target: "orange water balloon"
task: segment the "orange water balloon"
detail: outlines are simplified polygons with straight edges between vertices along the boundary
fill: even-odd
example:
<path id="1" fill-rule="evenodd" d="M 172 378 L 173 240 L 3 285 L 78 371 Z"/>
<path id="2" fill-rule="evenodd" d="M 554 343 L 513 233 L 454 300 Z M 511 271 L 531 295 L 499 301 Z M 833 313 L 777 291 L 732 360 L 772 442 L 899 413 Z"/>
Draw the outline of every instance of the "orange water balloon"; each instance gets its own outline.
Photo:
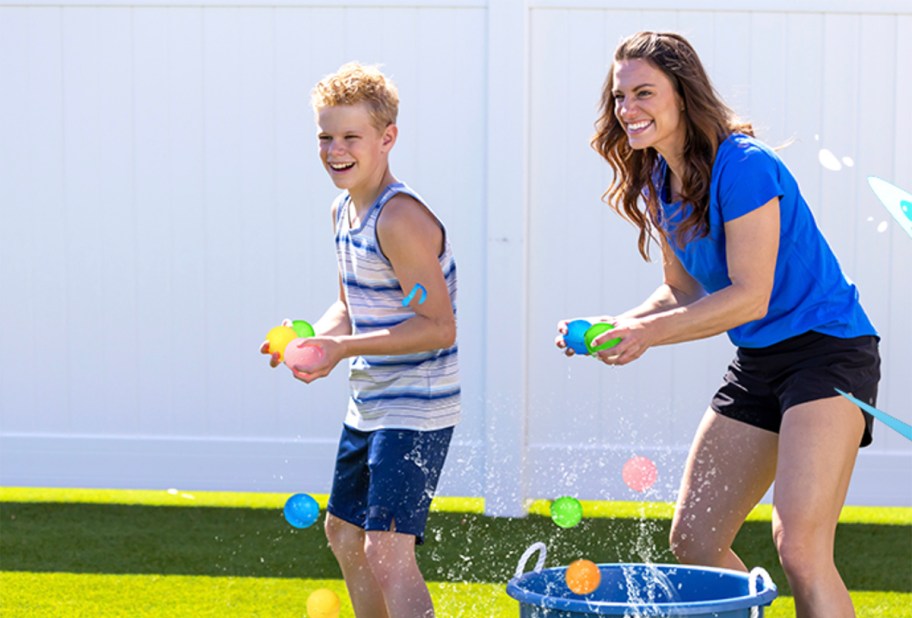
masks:
<path id="1" fill-rule="evenodd" d="M 567 567 L 565 575 L 566 582 L 569 589 L 576 594 L 583 595 L 591 593 L 599 586 L 601 579 L 601 574 L 597 565 L 591 561 L 584 559 L 580 559 L 572 563 Z"/>

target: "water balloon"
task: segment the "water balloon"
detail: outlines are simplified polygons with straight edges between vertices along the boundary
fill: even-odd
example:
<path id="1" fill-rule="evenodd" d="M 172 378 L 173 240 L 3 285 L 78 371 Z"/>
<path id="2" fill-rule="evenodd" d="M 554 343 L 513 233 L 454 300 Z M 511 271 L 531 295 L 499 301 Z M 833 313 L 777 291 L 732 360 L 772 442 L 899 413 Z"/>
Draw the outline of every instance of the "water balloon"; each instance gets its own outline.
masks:
<path id="1" fill-rule="evenodd" d="M 323 362 L 324 352 L 323 347 L 315 343 L 311 343 L 305 338 L 298 338 L 291 341 L 286 348 L 284 352 L 284 362 L 290 369 L 295 370 L 305 373 L 310 373 Z"/>
<path id="2" fill-rule="evenodd" d="M 282 325 L 273 328 L 266 334 L 266 339 L 269 345 L 267 352 L 270 354 L 278 354 L 278 360 L 282 362 L 284 352 L 288 344 L 298 336 L 292 327 Z"/>
<path id="3" fill-rule="evenodd" d="M 592 347 L 593 340 L 605 332 L 614 329 L 613 325 L 606 322 L 597 322 L 587 329 L 584 335 L 584 340 L 587 351 L 591 354 L 603 350 L 612 348 L 621 342 L 621 338 L 617 338 L 611 339 L 600 344 L 596 347 Z"/>
<path id="4" fill-rule="evenodd" d="M 570 321 L 567 325 L 567 332 L 563 338 L 568 348 L 572 349 L 576 354 L 588 354 L 589 352 L 585 343 L 584 336 L 585 332 L 590 328 L 591 323 L 586 320 L 578 319 Z"/>
<path id="5" fill-rule="evenodd" d="M 642 456 L 634 456 L 625 463 L 622 470 L 622 477 L 627 486 L 638 492 L 643 492 L 650 488 L 655 482 L 658 476 L 656 466 L 649 458 Z"/>
<path id="6" fill-rule="evenodd" d="M 319 506 L 316 500 L 308 494 L 300 493 L 291 496 L 286 502 L 284 506 L 283 513 L 286 520 L 291 526 L 299 529 L 303 529 L 308 527 L 315 523 L 319 516 Z"/>
<path id="7" fill-rule="evenodd" d="M 568 588 L 573 592 L 580 595 L 589 594 L 599 587 L 601 579 L 601 574 L 597 565 L 591 561 L 584 559 L 580 559 L 570 564 L 567 568 L 565 574 L 565 578 Z"/>
<path id="8" fill-rule="evenodd" d="M 315 591 L 310 594 L 306 602 L 307 618 L 337 618 L 340 612 L 341 606 L 340 600 L 336 593 L 328 589 L 323 588 Z"/>
<path id="9" fill-rule="evenodd" d="M 305 338 L 314 336 L 315 332 L 311 324 L 303 320 L 294 320 L 292 324 L 292 328 L 296 333 L 298 338 Z"/>
<path id="10" fill-rule="evenodd" d="M 563 528 L 572 528 L 579 524 L 582 518 L 583 510 L 581 503 L 576 498 L 569 496 L 563 496 L 551 503 L 550 512 L 552 520 L 555 524 Z"/>

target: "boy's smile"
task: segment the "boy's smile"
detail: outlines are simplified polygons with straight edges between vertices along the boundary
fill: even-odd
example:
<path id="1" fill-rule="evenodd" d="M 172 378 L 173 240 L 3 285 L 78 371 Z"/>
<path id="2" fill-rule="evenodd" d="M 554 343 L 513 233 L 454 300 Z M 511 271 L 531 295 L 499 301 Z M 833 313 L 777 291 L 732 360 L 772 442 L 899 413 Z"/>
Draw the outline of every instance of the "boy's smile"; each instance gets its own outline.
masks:
<path id="1" fill-rule="evenodd" d="M 328 174 L 338 188 L 348 190 L 357 206 L 368 205 L 380 190 L 388 171 L 388 154 L 395 141 L 396 127 L 392 124 L 381 131 L 373 124 L 369 108 L 365 103 L 360 103 L 353 105 L 330 106 L 319 110 L 317 118 L 320 157 Z"/>

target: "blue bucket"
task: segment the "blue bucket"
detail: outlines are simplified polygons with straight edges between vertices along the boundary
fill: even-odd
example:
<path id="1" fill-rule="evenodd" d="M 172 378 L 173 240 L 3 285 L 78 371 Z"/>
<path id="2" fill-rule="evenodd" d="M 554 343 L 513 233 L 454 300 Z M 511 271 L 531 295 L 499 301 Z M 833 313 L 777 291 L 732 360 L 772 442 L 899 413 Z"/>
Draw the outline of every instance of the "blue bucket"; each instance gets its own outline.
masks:
<path id="1" fill-rule="evenodd" d="M 718 568 L 661 564 L 599 564 L 601 580 L 597 589 L 587 595 L 578 595 L 568 588 L 565 579 L 566 566 L 542 570 L 545 552 L 544 544 L 536 543 L 522 557 L 515 576 L 507 585 L 507 594 L 520 602 L 520 618 L 582 618 L 588 616 L 636 616 L 649 617 L 688 616 L 694 618 L 763 618 L 763 606 L 769 605 L 777 596 L 777 588 L 763 568 L 755 568 L 750 574 Z M 534 550 L 541 550 L 537 566 L 533 572 L 524 573 L 525 563 Z"/>

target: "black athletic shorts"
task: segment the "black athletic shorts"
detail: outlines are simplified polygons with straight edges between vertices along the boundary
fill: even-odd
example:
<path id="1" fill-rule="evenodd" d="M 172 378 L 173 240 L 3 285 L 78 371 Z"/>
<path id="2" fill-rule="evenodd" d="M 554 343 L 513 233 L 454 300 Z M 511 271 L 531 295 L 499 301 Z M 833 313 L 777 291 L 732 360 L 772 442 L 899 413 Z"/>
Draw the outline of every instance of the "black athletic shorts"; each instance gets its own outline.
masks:
<path id="1" fill-rule="evenodd" d="M 778 433 L 784 412 L 794 406 L 806 402 L 837 396 L 836 387 L 871 405 L 875 405 L 880 372 L 879 337 L 865 336 L 844 339 L 811 331 L 763 348 L 739 348 L 724 378 L 722 385 L 713 398 L 711 406 L 717 413 L 764 429 Z M 861 410 L 865 418 L 865 429 L 860 446 L 868 446 L 872 440 L 873 416 Z"/>

